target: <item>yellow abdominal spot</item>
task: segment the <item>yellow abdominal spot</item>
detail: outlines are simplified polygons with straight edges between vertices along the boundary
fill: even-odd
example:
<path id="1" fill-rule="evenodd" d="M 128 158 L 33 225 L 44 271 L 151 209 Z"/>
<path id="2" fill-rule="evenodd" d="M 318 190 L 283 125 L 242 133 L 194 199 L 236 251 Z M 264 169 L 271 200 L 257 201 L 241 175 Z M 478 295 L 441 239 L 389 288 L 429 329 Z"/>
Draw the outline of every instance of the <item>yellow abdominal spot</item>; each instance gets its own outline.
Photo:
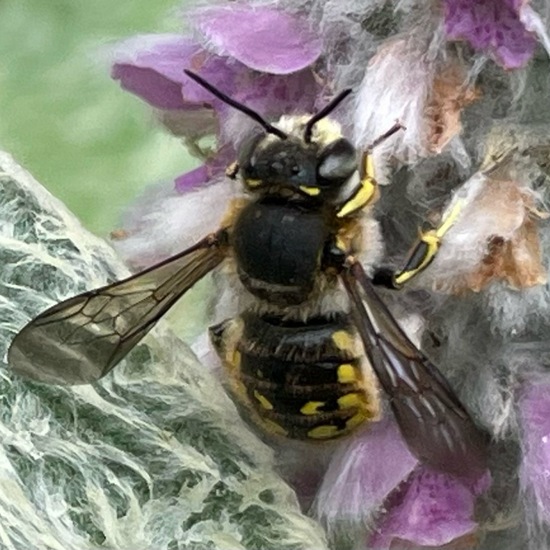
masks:
<path id="1" fill-rule="evenodd" d="M 339 434 L 339 430 L 338 427 L 331 425 L 323 425 L 312 429 L 307 433 L 308 437 L 315 439 L 328 439 L 333 437 Z"/>
<path id="2" fill-rule="evenodd" d="M 263 408 L 267 410 L 272 410 L 273 406 L 269 400 L 264 396 L 260 394 L 257 390 L 254 390 L 253 394 L 262 407 Z"/>
<path id="3" fill-rule="evenodd" d="M 357 393 L 351 393 L 338 398 L 337 402 L 340 409 L 344 409 L 356 407 L 361 407 L 365 402 L 361 399 L 361 395 Z"/>
<path id="4" fill-rule="evenodd" d="M 335 345 L 341 350 L 352 350 L 354 346 L 354 339 L 349 333 L 344 330 L 340 330 L 332 333 L 332 339 Z"/>
<path id="5" fill-rule="evenodd" d="M 350 364 L 343 364 L 338 367 L 337 375 L 338 381 L 343 384 L 350 383 L 357 381 L 356 371 L 354 367 Z"/>
<path id="6" fill-rule="evenodd" d="M 245 183 L 248 187 L 253 188 L 259 187 L 262 183 L 262 180 L 258 179 L 247 179 L 246 178 Z"/>
<path id="7" fill-rule="evenodd" d="M 320 189 L 316 187 L 301 186 L 298 188 L 310 196 L 316 196 L 320 194 Z"/>
<path id="8" fill-rule="evenodd" d="M 324 403 L 326 402 L 314 401 L 307 402 L 300 410 L 301 413 L 305 415 L 311 415 L 318 414 L 319 412 L 318 408 L 326 404 Z"/>

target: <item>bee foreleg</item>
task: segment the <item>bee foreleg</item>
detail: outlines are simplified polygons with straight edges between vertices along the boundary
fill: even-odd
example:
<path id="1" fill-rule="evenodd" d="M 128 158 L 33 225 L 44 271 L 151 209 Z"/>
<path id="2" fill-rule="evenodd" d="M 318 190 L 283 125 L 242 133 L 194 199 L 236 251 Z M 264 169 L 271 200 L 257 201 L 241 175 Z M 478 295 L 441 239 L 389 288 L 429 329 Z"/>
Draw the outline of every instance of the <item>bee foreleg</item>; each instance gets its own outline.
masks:
<path id="1" fill-rule="evenodd" d="M 355 213 L 370 204 L 376 202 L 379 194 L 378 185 L 375 178 L 373 158 L 370 149 L 363 154 L 360 167 L 360 182 L 354 193 L 342 204 L 339 207 L 336 214 L 338 218 L 345 218 Z"/>

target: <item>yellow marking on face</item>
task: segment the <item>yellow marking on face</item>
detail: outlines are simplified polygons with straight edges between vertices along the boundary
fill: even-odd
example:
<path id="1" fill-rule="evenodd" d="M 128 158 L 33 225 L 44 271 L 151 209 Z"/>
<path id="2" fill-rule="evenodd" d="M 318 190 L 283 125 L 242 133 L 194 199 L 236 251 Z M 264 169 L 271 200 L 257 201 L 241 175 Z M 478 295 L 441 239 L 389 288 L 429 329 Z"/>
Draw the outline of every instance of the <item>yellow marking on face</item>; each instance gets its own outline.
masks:
<path id="1" fill-rule="evenodd" d="M 357 393 L 351 393 L 338 398 L 337 402 L 340 409 L 344 409 L 356 407 L 360 407 L 364 405 L 364 401 L 361 395 Z"/>
<path id="2" fill-rule="evenodd" d="M 315 401 L 310 401 L 305 404 L 300 410 L 301 413 L 305 415 L 314 415 L 319 413 L 321 411 L 317 410 L 324 405 L 325 405 L 325 402 Z"/>
<path id="3" fill-rule="evenodd" d="M 331 425 L 321 425 L 323 426 L 318 426 L 309 431 L 307 434 L 308 437 L 314 439 L 328 439 L 334 437 L 339 434 L 340 429 L 339 431 L 338 427 Z"/>
<path id="4" fill-rule="evenodd" d="M 318 196 L 320 193 L 320 189 L 317 187 L 299 186 L 299 189 L 310 196 Z"/>
<path id="5" fill-rule="evenodd" d="M 273 409 L 273 405 L 272 404 L 266 397 L 261 394 L 256 390 L 254 390 L 253 394 L 262 407 L 263 408 L 267 410 L 271 410 Z"/>
<path id="6" fill-rule="evenodd" d="M 258 179 L 246 179 L 245 182 L 246 185 L 251 188 L 255 188 L 259 187 L 262 183 L 262 180 Z"/>
<path id="7" fill-rule="evenodd" d="M 344 330 L 340 330 L 333 333 L 331 337 L 335 345 L 341 350 L 353 350 L 354 346 L 354 341 L 353 337 L 349 333 Z"/>
<path id="8" fill-rule="evenodd" d="M 356 370 L 351 364 L 343 364 L 338 367 L 337 373 L 338 381 L 343 384 L 355 382 L 357 381 Z"/>
<path id="9" fill-rule="evenodd" d="M 288 431 L 286 430 L 281 426 L 272 420 L 265 419 L 263 420 L 262 420 L 264 427 L 270 432 L 277 435 L 286 436 L 288 435 Z"/>
<path id="10" fill-rule="evenodd" d="M 346 429 L 351 429 L 356 427 L 363 423 L 364 421 L 368 419 L 368 416 L 364 413 L 366 412 L 361 411 L 354 415 L 349 419 L 346 422 Z"/>

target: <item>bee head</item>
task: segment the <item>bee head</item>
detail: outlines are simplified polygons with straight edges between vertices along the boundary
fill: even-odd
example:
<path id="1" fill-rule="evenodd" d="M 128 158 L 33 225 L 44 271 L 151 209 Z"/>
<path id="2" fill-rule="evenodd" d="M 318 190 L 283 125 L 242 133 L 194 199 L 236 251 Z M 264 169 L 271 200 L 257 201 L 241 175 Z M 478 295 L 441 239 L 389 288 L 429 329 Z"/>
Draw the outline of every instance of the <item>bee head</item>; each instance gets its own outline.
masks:
<path id="1" fill-rule="evenodd" d="M 357 152 L 351 142 L 342 136 L 340 125 L 334 121 L 326 119 L 318 122 L 306 141 L 305 134 L 311 117 L 284 116 L 275 125 L 288 136 L 284 139 L 266 133 L 258 133 L 250 137 L 240 150 L 238 162 L 245 187 L 252 192 L 261 192 L 286 196 L 293 194 L 315 202 L 324 202 L 338 196 L 342 187 L 357 170 Z"/>
<path id="2" fill-rule="evenodd" d="M 322 203 L 337 197 L 345 183 L 357 172 L 357 154 L 353 144 L 343 137 L 338 123 L 324 118 L 330 113 L 352 92 L 348 88 L 338 95 L 321 110 L 310 117 L 283 116 L 275 126 L 269 123 L 253 110 L 231 98 L 193 72 L 185 70 L 187 75 L 220 99 L 255 120 L 264 130 L 251 136 L 241 148 L 237 165 L 245 186 L 251 192 L 279 195 L 286 198 L 293 196 L 314 203 Z"/>

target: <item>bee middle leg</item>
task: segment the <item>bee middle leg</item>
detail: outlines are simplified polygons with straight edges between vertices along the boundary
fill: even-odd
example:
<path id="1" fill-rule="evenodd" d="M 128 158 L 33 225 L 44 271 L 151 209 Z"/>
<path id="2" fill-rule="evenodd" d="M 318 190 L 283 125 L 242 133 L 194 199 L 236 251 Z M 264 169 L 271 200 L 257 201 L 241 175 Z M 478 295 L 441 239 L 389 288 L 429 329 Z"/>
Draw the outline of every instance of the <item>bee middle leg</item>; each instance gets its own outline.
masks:
<path id="1" fill-rule="evenodd" d="M 456 221 L 462 209 L 462 203 L 458 200 L 443 216 L 439 226 L 420 232 L 419 238 L 406 259 L 403 268 L 399 270 L 395 270 L 383 267 L 376 270 L 372 279 L 372 284 L 398 290 L 428 267 L 437 255 L 445 235 L 449 231 Z"/>

